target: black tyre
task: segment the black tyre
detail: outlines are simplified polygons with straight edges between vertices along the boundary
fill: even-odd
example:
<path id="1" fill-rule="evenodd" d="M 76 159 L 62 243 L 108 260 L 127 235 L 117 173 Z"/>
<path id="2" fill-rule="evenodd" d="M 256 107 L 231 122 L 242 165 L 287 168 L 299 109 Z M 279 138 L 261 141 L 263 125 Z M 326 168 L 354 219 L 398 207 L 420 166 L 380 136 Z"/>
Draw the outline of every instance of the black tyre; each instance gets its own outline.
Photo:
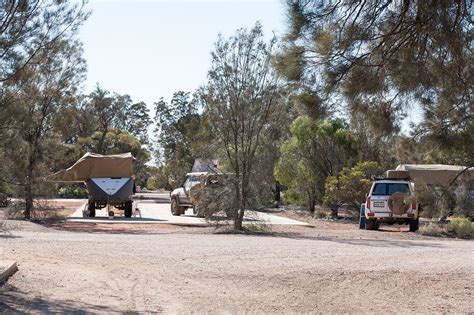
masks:
<path id="1" fill-rule="evenodd" d="M 177 216 L 179 216 L 181 213 L 180 209 L 179 204 L 176 198 L 172 198 L 171 201 L 171 211 L 172 215 Z"/>
<path id="2" fill-rule="evenodd" d="M 93 202 L 89 202 L 88 206 L 89 216 L 90 217 L 94 217 L 96 216 L 96 212 L 95 203 Z"/>
<path id="3" fill-rule="evenodd" d="M 371 219 L 367 219 L 365 223 L 365 229 L 368 230 L 375 230 L 377 225 L 377 222 L 376 221 Z"/>
<path id="4" fill-rule="evenodd" d="M 124 215 L 126 218 L 130 218 L 132 215 L 133 206 L 132 205 L 132 201 L 129 201 L 125 203 Z"/>
<path id="5" fill-rule="evenodd" d="M 409 223 L 409 230 L 410 232 L 414 232 L 418 230 L 419 228 L 419 218 L 418 218 L 414 220 L 411 220 Z"/>

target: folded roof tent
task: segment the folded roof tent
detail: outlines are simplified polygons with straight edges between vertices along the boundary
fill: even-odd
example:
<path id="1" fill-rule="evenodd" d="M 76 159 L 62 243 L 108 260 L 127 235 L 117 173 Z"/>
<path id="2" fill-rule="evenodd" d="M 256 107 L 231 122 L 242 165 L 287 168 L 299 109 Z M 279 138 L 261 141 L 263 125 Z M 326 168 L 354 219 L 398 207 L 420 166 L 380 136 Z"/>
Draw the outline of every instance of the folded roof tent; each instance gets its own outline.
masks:
<path id="1" fill-rule="evenodd" d="M 103 208 L 108 205 L 125 211 L 125 217 L 131 217 L 132 213 L 132 203 L 131 196 L 133 193 L 133 162 L 134 158 L 131 153 L 127 153 L 111 155 L 103 155 L 91 153 L 87 153 L 74 164 L 68 168 L 50 176 L 50 180 L 61 182 L 85 182 L 88 190 L 88 209 L 90 217 L 95 217 L 95 212 L 96 208 Z M 114 214 L 109 208 L 109 216 Z"/>
<path id="2" fill-rule="evenodd" d="M 58 172 L 49 177 L 52 181 L 68 182 L 84 182 L 92 178 L 121 177 L 133 177 L 133 162 L 134 158 L 130 152 L 127 153 L 108 155 L 103 155 L 92 153 L 87 153 L 82 157 L 72 166 L 64 170 Z"/>
<path id="3" fill-rule="evenodd" d="M 446 186 L 451 184 L 455 179 L 466 179 L 470 181 L 474 181 L 474 167 L 458 166 L 454 165 L 432 164 L 402 164 L 397 166 L 396 170 L 403 171 L 407 171 L 411 179 L 415 182 L 422 182 L 429 185 L 442 185 Z"/>

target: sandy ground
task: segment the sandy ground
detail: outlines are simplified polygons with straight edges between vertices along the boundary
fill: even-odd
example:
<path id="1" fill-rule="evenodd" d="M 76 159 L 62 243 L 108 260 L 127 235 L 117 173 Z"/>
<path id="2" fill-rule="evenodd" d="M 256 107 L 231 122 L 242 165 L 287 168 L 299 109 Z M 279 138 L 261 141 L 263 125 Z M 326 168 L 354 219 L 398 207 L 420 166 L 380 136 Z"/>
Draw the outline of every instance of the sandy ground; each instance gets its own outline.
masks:
<path id="1" fill-rule="evenodd" d="M 391 228 L 384 231 L 359 231 L 354 223 L 322 221 L 314 220 L 312 227 L 296 226 L 270 226 L 266 234 L 256 235 L 229 234 L 213 227 L 158 225 L 130 225 L 90 224 L 73 222 L 44 226 L 21 221 L 15 222 L 15 229 L 0 237 L 0 258 L 18 261 L 19 272 L 0 288 L 0 310 L 6 312 L 79 312 L 102 313 L 120 312 L 207 313 L 289 313 L 293 312 L 374 313 L 473 313 L 474 261 L 474 241 L 434 238 L 406 232 L 404 228 Z"/>

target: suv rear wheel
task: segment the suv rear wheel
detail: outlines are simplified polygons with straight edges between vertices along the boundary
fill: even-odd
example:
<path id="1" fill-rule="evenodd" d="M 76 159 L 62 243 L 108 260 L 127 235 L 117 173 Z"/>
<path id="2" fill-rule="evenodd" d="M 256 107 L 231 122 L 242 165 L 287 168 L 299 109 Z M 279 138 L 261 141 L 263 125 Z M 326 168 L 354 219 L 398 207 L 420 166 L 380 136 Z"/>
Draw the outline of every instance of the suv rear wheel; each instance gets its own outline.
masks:
<path id="1" fill-rule="evenodd" d="M 376 220 L 371 219 L 367 219 L 365 223 L 365 229 L 368 230 L 376 230 L 377 228 L 377 224 Z"/>

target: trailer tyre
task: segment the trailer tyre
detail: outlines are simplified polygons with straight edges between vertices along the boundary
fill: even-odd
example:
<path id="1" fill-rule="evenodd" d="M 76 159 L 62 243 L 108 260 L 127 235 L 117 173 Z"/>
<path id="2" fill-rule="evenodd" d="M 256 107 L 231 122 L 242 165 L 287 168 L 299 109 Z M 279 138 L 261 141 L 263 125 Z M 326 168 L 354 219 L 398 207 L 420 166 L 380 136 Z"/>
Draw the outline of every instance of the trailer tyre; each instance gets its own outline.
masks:
<path id="1" fill-rule="evenodd" d="M 126 218 L 130 218 L 132 215 L 132 201 L 127 201 L 125 204 L 124 214 Z"/>
<path id="2" fill-rule="evenodd" d="M 419 218 L 418 218 L 414 220 L 411 220 L 409 223 L 409 230 L 410 232 L 414 232 L 418 230 L 419 228 Z"/>
<path id="3" fill-rule="evenodd" d="M 95 203 L 93 202 L 89 202 L 88 206 L 89 216 L 90 217 L 95 217 L 96 215 Z"/>

